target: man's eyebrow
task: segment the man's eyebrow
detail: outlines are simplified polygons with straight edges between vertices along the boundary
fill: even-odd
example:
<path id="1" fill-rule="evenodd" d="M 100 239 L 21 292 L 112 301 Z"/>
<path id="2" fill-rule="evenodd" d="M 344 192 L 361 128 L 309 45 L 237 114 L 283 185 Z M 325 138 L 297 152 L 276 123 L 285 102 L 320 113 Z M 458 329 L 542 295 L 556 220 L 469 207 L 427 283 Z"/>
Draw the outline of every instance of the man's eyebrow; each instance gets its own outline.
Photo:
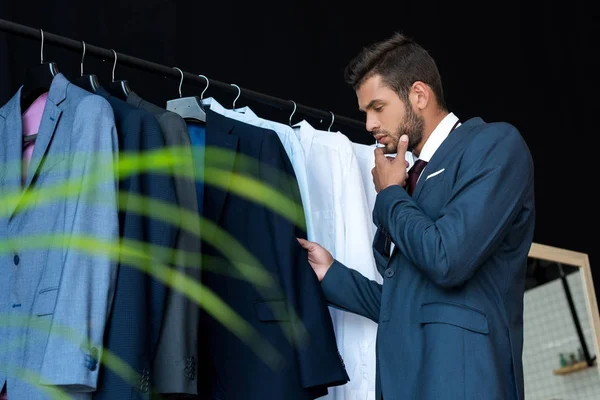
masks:
<path id="1" fill-rule="evenodd" d="M 370 101 L 366 107 L 364 111 L 360 106 L 358 111 L 365 112 L 365 110 L 368 110 L 374 107 L 376 104 L 381 102 L 383 100 L 377 99 L 373 99 L 375 100 Z"/>
<path id="2" fill-rule="evenodd" d="M 370 109 L 372 108 L 379 103 L 380 103 L 383 101 L 379 99 L 374 99 L 367 105 L 366 109 Z"/>

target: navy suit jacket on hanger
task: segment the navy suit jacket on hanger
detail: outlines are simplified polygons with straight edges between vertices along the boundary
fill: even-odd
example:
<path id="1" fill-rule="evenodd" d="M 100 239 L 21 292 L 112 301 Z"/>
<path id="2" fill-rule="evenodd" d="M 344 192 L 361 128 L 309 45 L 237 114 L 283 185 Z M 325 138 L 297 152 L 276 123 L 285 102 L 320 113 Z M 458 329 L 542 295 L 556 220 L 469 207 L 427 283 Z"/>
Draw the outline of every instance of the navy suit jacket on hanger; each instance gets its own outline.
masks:
<path id="1" fill-rule="evenodd" d="M 176 225 L 165 222 L 152 206 L 144 205 L 142 210 L 136 210 L 131 199 L 126 198 L 128 194 L 136 195 L 163 202 L 177 209 L 174 175 L 168 172 L 156 172 L 145 170 L 136 172 L 119 180 L 120 204 L 119 220 L 121 238 L 139 241 L 142 247 L 137 248 L 155 260 L 136 267 L 135 260 L 122 260 L 119 266 L 116 291 L 105 340 L 105 348 L 117 356 L 131 367 L 131 374 L 124 376 L 105 365 L 101 367 L 98 390 L 93 395 L 93 399 L 120 400 L 148 399 L 152 388 L 151 368 L 160 335 L 167 292 L 167 286 L 152 276 L 153 267 L 159 263 L 169 264 L 173 261 L 154 253 L 146 244 L 175 249 L 179 229 Z M 135 154 L 142 155 L 150 151 L 165 149 L 166 145 L 158 122 L 154 116 L 148 112 L 138 109 L 122 100 L 112 96 L 102 87 L 97 93 L 108 100 L 113 109 L 119 138 L 119 149 L 122 154 Z"/>
<path id="2" fill-rule="evenodd" d="M 203 284 L 225 301 L 249 326 L 238 331 L 255 333 L 242 336 L 248 339 L 244 341 L 208 313 L 203 320 L 201 332 L 205 335 L 200 342 L 205 356 L 200 359 L 199 392 L 210 398 L 257 400 L 272 399 L 303 400 L 317 398 L 327 393 L 327 387 L 347 383 L 348 377 L 337 349 L 331 317 L 319 283 L 296 237 L 307 237 L 293 222 L 304 218 L 297 181 L 284 148 L 275 132 L 239 122 L 207 109 L 203 215 L 211 224 L 202 226 L 203 248 L 208 260 L 203 261 Z M 248 181 L 248 177 L 291 199 L 299 206 L 291 220 L 273 210 L 256 196 L 262 189 L 255 189 Z M 265 274 L 271 278 L 272 286 L 257 280 Z M 257 274 L 253 260 L 258 262 L 263 272 Z M 246 252 L 235 249 L 240 245 Z M 222 234 L 216 226 L 227 234 Z"/>

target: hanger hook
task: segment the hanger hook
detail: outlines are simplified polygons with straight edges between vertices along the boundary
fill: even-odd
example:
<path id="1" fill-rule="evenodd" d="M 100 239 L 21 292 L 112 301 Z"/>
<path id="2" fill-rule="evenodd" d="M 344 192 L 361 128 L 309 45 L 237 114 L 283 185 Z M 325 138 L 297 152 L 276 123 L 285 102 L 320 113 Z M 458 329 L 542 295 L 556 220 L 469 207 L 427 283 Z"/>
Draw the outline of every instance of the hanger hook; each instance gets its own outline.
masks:
<path id="1" fill-rule="evenodd" d="M 175 69 L 179 71 L 181 75 L 181 79 L 179 85 L 179 90 L 178 88 L 180 99 L 182 96 L 182 87 L 184 76 L 183 71 L 177 67 L 173 67 L 173 69 Z"/>
<path id="2" fill-rule="evenodd" d="M 237 88 L 238 89 L 238 93 L 236 97 L 233 102 L 233 109 L 235 112 L 235 106 L 236 102 L 239 98 L 241 94 L 241 90 L 239 86 L 235 84 L 231 84 L 231 86 L 233 86 Z"/>
<path id="3" fill-rule="evenodd" d="M 40 55 L 41 59 L 40 64 L 43 64 L 44 60 L 44 33 L 42 29 L 40 29 L 41 39 L 41 48 Z"/>
<path id="4" fill-rule="evenodd" d="M 118 57 L 116 51 L 113 49 L 110 50 L 114 53 L 114 62 L 112 70 L 112 82 L 116 81 L 115 80 L 114 78 L 115 76 L 115 71 L 117 63 Z"/>
<path id="5" fill-rule="evenodd" d="M 328 133 L 333 125 L 335 118 L 335 117 L 334 113 L 330 111 L 330 113 L 332 117 L 331 123 L 330 124 L 328 128 Z"/>
<path id="6" fill-rule="evenodd" d="M 200 97 L 202 101 L 204 97 L 204 94 L 208 88 L 210 83 L 208 78 L 206 76 L 202 75 L 197 75 L 200 77 L 204 78 L 206 81 L 206 86 L 202 92 Z"/>
<path id="7" fill-rule="evenodd" d="M 85 41 L 82 40 L 82 48 L 83 46 L 82 57 L 80 67 L 80 73 L 82 77 L 84 73 L 84 67 L 83 69 L 84 64 L 84 60 L 86 52 L 86 46 Z"/>
<path id="8" fill-rule="evenodd" d="M 294 107 L 292 112 L 289 118 L 289 124 L 291 127 L 292 123 L 292 118 L 294 115 L 296 111 L 297 107 L 296 103 L 292 100 L 288 100 L 293 103 Z"/>

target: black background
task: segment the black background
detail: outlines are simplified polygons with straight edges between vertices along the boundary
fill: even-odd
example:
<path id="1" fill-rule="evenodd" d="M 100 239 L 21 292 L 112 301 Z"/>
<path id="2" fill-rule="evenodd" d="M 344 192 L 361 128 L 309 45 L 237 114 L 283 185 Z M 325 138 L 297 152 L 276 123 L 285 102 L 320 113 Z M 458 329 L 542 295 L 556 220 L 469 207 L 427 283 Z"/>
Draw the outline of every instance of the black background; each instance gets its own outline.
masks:
<path id="1" fill-rule="evenodd" d="M 462 121 L 478 115 L 487 121 L 506 121 L 515 125 L 526 139 L 534 158 L 537 219 L 534 242 L 589 253 L 593 271 L 597 257 L 595 201 L 592 192 L 598 181 L 594 164 L 599 149 L 593 144 L 598 134 L 598 61 L 592 61 L 598 51 L 597 19 L 583 1 L 530 3 L 513 1 L 468 3 L 431 1 L 359 2 L 352 6 L 350 2 L 294 1 L 264 1 L 108 0 L 92 2 L 62 0 L 30 1 L 0 0 L 0 17 L 99 46 L 226 82 L 360 120 L 365 117 L 358 112 L 354 92 L 343 82 L 343 70 L 348 60 L 365 45 L 400 31 L 412 37 L 429 50 L 439 66 L 449 107 Z M 39 63 L 39 41 L 0 34 L 0 104 L 4 104 L 21 84 L 26 68 Z M 116 79 L 127 79 L 134 90 L 147 99 L 159 104 L 178 96 L 176 80 L 117 66 Z M 56 62 L 68 79 L 79 75 L 80 54 L 47 44 L 44 59 Z M 112 61 L 87 57 L 85 71 L 96 74 L 104 85 L 110 81 Z M 289 113 L 262 108 L 242 98 L 236 105 L 251 105 L 260 116 L 287 122 Z M 205 95 L 214 97 L 225 106 L 231 106 L 234 94 L 209 88 Z M 333 128 L 370 143 L 370 137 L 335 124 Z M 184 83 L 183 95 L 199 95 L 202 87 Z M 317 127 L 327 129 L 329 122 L 306 119 Z M 596 291 L 600 294 L 600 273 L 596 273 Z M 305 117 L 296 114 L 293 123 Z"/>

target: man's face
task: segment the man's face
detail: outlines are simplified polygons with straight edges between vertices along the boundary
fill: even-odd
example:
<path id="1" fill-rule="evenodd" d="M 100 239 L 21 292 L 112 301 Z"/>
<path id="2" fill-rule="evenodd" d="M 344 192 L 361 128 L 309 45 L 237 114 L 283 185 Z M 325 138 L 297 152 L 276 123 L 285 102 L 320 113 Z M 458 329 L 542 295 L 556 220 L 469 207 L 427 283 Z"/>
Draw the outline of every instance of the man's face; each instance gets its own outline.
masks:
<path id="1" fill-rule="evenodd" d="M 396 153 L 399 139 L 404 133 L 409 137 L 408 150 L 412 151 L 423 139 L 424 119 L 414 111 L 411 104 L 403 102 L 395 91 L 388 87 L 382 80 L 380 75 L 374 75 L 363 82 L 356 91 L 360 110 L 366 113 L 366 128 L 384 148 L 385 153 L 391 154 Z"/>

